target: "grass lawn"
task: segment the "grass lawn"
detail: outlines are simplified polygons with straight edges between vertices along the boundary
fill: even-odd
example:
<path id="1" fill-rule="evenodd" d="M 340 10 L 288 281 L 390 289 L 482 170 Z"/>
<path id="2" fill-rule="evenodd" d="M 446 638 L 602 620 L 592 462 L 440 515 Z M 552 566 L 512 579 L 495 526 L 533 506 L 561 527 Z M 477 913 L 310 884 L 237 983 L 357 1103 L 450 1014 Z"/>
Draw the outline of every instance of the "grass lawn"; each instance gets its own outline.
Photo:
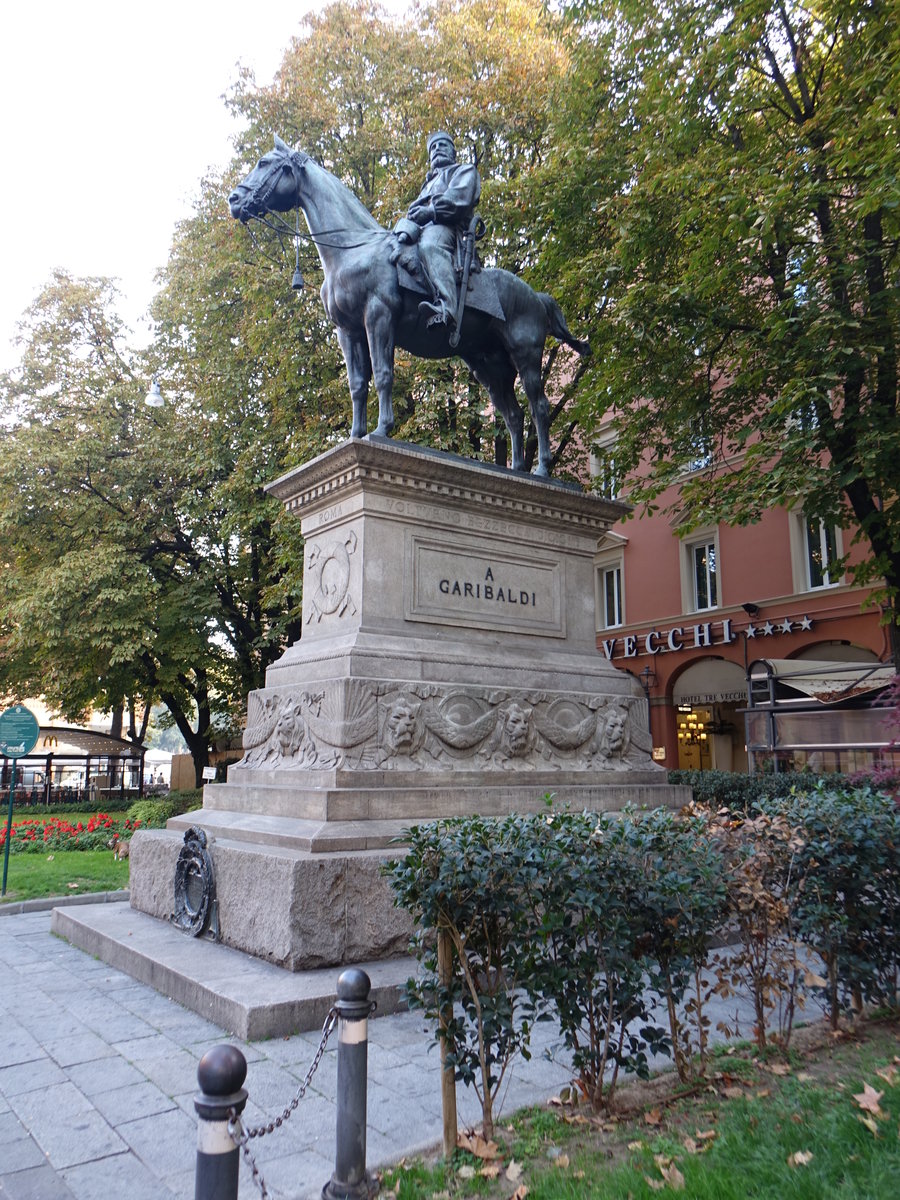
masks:
<path id="1" fill-rule="evenodd" d="M 129 871 L 128 860 L 116 861 L 110 849 L 91 851 L 57 851 L 52 854 L 17 853 L 9 856 L 7 891 L 4 902 L 19 901 L 48 897 L 63 897 L 82 893 L 116 890 L 128 887 Z"/>
<path id="2" fill-rule="evenodd" d="M 496 1157 L 482 1157 L 460 1150 L 449 1165 L 440 1159 L 408 1161 L 383 1174 L 381 1196 L 406 1200 L 468 1200 L 473 1197 L 510 1200 L 645 1200 L 658 1194 L 679 1193 L 690 1200 L 894 1200 L 900 1193 L 900 1022 L 884 1020 L 861 1023 L 856 1035 L 834 1039 L 822 1025 L 797 1031 L 790 1057 L 760 1061 L 751 1048 L 734 1048 L 717 1056 L 708 1083 L 689 1095 L 678 1095 L 676 1079 L 669 1075 L 622 1088 L 612 1116 L 564 1106 L 526 1110 L 498 1128 Z"/>

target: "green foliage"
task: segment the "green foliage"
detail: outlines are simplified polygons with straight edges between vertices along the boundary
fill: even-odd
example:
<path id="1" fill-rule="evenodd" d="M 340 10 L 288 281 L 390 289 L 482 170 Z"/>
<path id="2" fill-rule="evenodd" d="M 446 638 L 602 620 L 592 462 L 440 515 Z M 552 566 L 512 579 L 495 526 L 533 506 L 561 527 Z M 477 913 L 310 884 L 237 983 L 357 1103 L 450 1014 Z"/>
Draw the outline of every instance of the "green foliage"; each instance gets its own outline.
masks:
<path id="1" fill-rule="evenodd" d="M 890 798 L 865 789 L 819 787 L 763 802 L 755 817 L 691 808 L 681 813 L 627 810 L 617 815 L 555 811 L 493 820 L 477 817 L 438 822 L 408 831 L 408 853 L 384 867 L 398 903 L 418 922 L 412 945 L 423 969 L 408 985 L 412 1002 L 422 1006 L 449 1047 L 457 1078 L 474 1085 L 482 1102 L 488 1137 L 493 1127 L 493 1101 L 514 1053 L 527 1054 L 532 1021 L 552 1014 L 572 1055 L 580 1089 L 595 1107 L 611 1104 L 620 1070 L 645 1077 L 651 1052 L 672 1053 L 681 1080 L 693 1082 L 707 1071 L 710 1028 L 708 1001 L 742 990 L 753 998 L 756 1046 L 766 1051 L 770 1037 L 787 1050 L 796 1013 L 812 990 L 825 990 L 833 1021 L 853 1004 L 895 1005 L 900 997 L 900 818 Z M 441 976 L 437 942 L 441 935 L 450 939 L 456 955 Z M 658 1001 L 667 1009 L 668 1033 L 653 1023 Z M 711 949 L 734 932 L 737 943 L 719 953 Z M 817 976 L 817 961 L 823 961 L 829 979 Z"/>
<path id="2" fill-rule="evenodd" d="M 822 785 L 811 793 L 794 795 L 780 809 L 796 833 L 789 893 L 796 937 L 823 959 L 827 972 L 826 999 L 834 1028 L 842 1011 L 859 1010 L 863 1004 L 896 1004 L 900 995 L 900 814 L 891 799 L 865 788 L 839 792 Z"/>
<path id="3" fill-rule="evenodd" d="M 520 991 L 520 981 L 530 957 L 530 904 L 524 887 L 536 870 L 532 836 L 533 818 L 512 815 L 501 821 L 472 817 L 412 828 L 404 838 L 409 847 L 405 856 L 385 866 L 398 904 L 414 915 L 419 923 L 413 945 L 425 972 L 409 982 L 410 1003 L 423 1007 L 430 1018 L 439 1020 L 456 1078 L 474 1087 L 482 1105 L 485 1137 L 492 1137 L 494 1100 L 515 1053 L 527 1054 L 534 1005 Z M 449 937 L 454 948 L 456 969 L 448 981 L 439 976 L 437 934 Z"/>
<path id="4" fill-rule="evenodd" d="M 175 815 L 175 806 L 167 799 L 144 799 L 136 802 L 130 806 L 127 813 L 128 819 L 135 823 L 139 822 L 142 828 L 163 828 L 171 817 Z"/>
<path id="5" fill-rule="evenodd" d="M 564 279 L 566 299 L 592 313 L 596 361 L 578 394 L 585 424 L 610 414 L 617 428 L 616 465 L 632 475 L 629 499 L 664 503 L 685 530 L 707 521 L 752 522 L 773 505 L 796 507 L 830 522 L 856 523 L 866 552 L 863 564 L 849 566 L 859 583 L 886 580 L 888 597 L 895 597 L 900 580 L 897 399 L 900 302 L 895 273 L 900 221 L 900 144 L 898 78 L 900 31 L 894 6 L 881 0 L 817 0 L 807 3 L 622 0 L 574 0 L 566 5 L 573 65 L 560 96 L 543 204 L 542 268 Z M 709 470 L 691 471 L 699 440 L 712 456 Z"/>
<path id="6" fill-rule="evenodd" d="M 754 813 L 766 799 L 786 798 L 797 791 L 815 789 L 821 781 L 838 788 L 847 786 L 847 778 L 841 775 L 818 775 L 796 772 L 781 772 L 777 774 L 754 774 L 709 770 L 674 770 L 668 772 L 668 783 L 690 786 L 695 804 L 713 808 L 724 807 L 733 812 Z"/>

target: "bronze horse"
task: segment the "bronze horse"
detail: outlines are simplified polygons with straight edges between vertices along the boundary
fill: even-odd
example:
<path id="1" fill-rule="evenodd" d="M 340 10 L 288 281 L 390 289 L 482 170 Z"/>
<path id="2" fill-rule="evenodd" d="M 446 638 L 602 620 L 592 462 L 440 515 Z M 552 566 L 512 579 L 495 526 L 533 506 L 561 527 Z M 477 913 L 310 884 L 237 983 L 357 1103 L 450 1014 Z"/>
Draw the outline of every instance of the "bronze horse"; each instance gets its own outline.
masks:
<path id="1" fill-rule="evenodd" d="M 476 286 L 468 295 L 457 349 L 451 347 L 447 327 L 428 327 L 418 309 L 424 289 L 396 236 L 381 226 L 348 188 L 301 150 L 294 150 L 276 136 L 275 145 L 229 196 L 230 214 L 245 224 L 249 219 L 301 208 L 325 271 L 321 295 L 328 317 L 334 323 L 347 366 L 353 409 L 351 436 L 364 437 L 367 429 L 366 405 L 370 381 L 374 378 L 379 401 L 378 435 L 390 436 L 394 426 L 392 392 L 395 346 L 399 346 L 420 357 L 443 358 L 458 354 L 485 388 L 509 430 L 512 468 L 524 471 L 523 411 L 514 394 L 515 377 L 521 377 L 539 442 L 536 474 L 548 477 L 552 463 L 549 438 L 549 407 L 542 383 L 542 356 L 548 332 L 585 355 L 589 345 L 571 335 L 557 302 L 547 293 L 537 293 L 515 275 L 503 270 L 484 270 L 475 274 Z"/>

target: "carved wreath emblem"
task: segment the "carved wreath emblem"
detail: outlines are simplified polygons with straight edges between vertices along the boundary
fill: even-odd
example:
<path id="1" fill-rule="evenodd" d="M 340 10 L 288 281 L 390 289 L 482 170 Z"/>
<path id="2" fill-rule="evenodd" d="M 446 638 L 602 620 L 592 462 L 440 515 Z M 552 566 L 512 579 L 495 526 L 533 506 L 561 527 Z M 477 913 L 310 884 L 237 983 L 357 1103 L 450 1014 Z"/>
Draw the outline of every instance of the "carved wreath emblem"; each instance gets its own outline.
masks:
<path id="1" fill-rule="evenodd" d="M 306 566 L 311 598 L 310 611 L 307 621 L 321 621 L 323 616 L 336 613 L 340 618 L 346 611 L 355 614 L 357 610 L 349 591 L 350 573 L 350 557 L 357 549 L 357 538 L 352 529 L 342 541 L 335 541 L 326 546 L 320 544 L 311 548 Z"/>

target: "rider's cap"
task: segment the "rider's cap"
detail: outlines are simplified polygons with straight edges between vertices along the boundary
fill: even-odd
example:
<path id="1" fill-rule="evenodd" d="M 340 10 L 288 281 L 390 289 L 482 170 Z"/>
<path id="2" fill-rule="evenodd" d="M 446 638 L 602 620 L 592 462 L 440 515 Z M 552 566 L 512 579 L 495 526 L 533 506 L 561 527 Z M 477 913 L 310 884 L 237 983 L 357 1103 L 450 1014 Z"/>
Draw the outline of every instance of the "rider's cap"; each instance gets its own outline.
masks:
<path id="1" fill-rule="evenodd" d="M 450 134 L 444 131 L 439 130 L 432 133 L 427 140 L 427 150 L 430 156 L 432 144 L 439 139 L 444 139 L 448 140 L 455 151 L 455 144 Z"/>

